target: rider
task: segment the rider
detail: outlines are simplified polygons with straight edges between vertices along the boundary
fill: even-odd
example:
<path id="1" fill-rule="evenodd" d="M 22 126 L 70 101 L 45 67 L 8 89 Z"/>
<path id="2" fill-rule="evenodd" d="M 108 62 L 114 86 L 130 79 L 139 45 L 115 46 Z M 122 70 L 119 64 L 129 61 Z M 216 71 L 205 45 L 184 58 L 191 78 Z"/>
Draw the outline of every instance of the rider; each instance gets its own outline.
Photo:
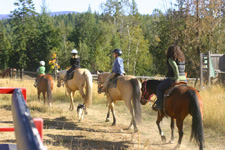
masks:
<path id="1" fill-rule="evenodd" d="M 115 77 L 116 76 L 124 76 L 125 74 L 123 62 L 124 60 L 120 57 L 118 57 L 122 55 L 122 51 L 119 49 L 114 49 L 113 52 L 113 56 L 115 59 L 113 66 L 112 72 L 109 74 L 105 81 L 103 85 L 102 90 L 104 92 L 106 91 L 109 80 Z"/>
<path id="2" fill-rule="evenodd" d="M 183 53 L 177 45 L 173 45 L 169 47 L 167 53 L 167 63 L 168 71 L 166 76 L 167 78 L 158 85 L 157 90 L 157 101 L 154 103 L 156 104 L 153 108 L 153 109 L 158 111 L 162 109 L 163 108 L 163 104 L 164 94 L 165 90 L 169 88 L 172 84 L 176 83 L 180 83 L 178 82 L 181 81 L 187 82 L 187 81 L 184 70 L 185 70 L 185 57 Z"/>
<path id="3" fill-rule="evenodd" d="M 45 74 L 45 62 L 44 61 L 40 61 L 39 63 L 40 65 L 37 70 L 38 74 L 38 77 L 36 78 L 34 86 L 37 87 L 39 80 L 39 75 L 43 74 L 44 76 Z"/>
<path id="4" fill-rule="evenodd" d="M 72 56 L 70 59 L 70 63 L 71 67 L 67 72 L 66 77 L 65 76 L 66 82 L 68 80 L 68 76 L 70 73 L 78 68 L 80 68 L 80 57 L 78 55 L 78 51 L 75 49 L 74 48 L 71 52 Z"/>

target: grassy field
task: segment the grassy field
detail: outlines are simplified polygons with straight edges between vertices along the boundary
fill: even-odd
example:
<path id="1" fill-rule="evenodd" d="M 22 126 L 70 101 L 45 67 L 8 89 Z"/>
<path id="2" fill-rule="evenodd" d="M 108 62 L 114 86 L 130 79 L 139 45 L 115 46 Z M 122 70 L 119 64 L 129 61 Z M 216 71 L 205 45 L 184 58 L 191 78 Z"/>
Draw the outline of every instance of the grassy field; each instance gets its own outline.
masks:
<path id="1" fill-rule="evenodd" d="M 69 111 L 69 98 L 65 96 L 65 91 L 63 87 L 57 89 L 56 83 L 53 92 L 53 103 L 51 109 L 47 106 L 43 106 L 42 102 L 39 102 L 37 98 L 37 92 L 33 85 L 34 80 L 29 80 L 19 81 L 21 80 L 0 79 L 0 87 L 27 87 L 27 92 L 28 106 L 29 106 L 32 117 L 40 117 L 44 119 L 44 145 L 49 149 L 55 150 L 56 149 L 139 149 L 171 149 L 176 145 L 162 144 L 161 142 L 157 127 L 155 124 L 156 118 L 156 113 L 150 109 L 150 105 L 142 106 L 142 114 L 143 120 L 141 125 L 139 125 L 139 134 L 134 134 L 132 130 L 121 133 L 119 129 L 127 127 L 131 119 L 128 111 L 122 102 L 116 103 L 117 127 L 111 127 L 112 120 L 106 124 L 105 120 L 107 111 L 106 100 L 104 94 L 98 94 L 96 84 L 94 84 L 93 97 L 93 103 L 89 110 L 89 113 L 82 122 L 78 122 L 76 114 L 76 111 Z M 213 86 L 200 92 L 203 100 L 204 108 L 204 116 L 203 120 L 206 145 L 206 149 L 224 149 L 223 142 L 225 139 L 225 100 L 224 86 Z M 12 126 L 11 107 L 10 103 L 11 95 L 0 95 L 0 116 L 0 126 Z M 191 117 L 189 116 L 185 121 L 184 125 L 185 133 L 181 149 L 199 149 L 189 142 Z M 13 133 L 1 133 L 0 143 L 15 143 L 15 138 Z M 170 137 L 169 120 L 165 118 L 162 127 L 164 130 L 164 134 Z M 78 91 L 75 97 L 75 105 L 82 103 L 82 99 Z M 176 132 L 175 138 L 179 137 Z"/>

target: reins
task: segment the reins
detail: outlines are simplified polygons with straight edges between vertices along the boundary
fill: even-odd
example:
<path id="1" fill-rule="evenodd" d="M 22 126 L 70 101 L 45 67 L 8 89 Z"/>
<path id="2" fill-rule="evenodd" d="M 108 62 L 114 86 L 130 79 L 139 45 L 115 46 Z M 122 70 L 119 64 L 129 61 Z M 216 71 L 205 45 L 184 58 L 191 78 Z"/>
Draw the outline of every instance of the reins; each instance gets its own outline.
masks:
<path id="1" fill-rule="evenodd" d="M 145 89 L 144 94 L 142 94 L 142 98 L 146 101 L 151 102 L 152 101 L 151 98 L 154 94 L 152 94 L 150 95 L 147 90 L 147 86 L 146 85 L 147 85 L 147 81 L 145 81 Z M 146 100 L 144 97 L 145 94 L 148 94 L 149 98 Z"/>

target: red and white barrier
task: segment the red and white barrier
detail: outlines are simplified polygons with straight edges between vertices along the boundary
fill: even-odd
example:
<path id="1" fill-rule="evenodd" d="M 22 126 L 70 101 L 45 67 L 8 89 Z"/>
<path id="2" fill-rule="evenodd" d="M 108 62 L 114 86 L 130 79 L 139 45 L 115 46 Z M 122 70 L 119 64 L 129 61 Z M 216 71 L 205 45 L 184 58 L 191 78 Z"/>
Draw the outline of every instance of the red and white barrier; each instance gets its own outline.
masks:
<path id="1" fill-rule="evenodd" d="M 0 94 L 13 94 L 11 102 L 12 102 L 12 112 L 14 127 L 4 127 L 0 128 L 0 132 L 10 132 L 15 131 L 16 140 L 17 146 L 18 149 L 23 150 L 46 150 L 46 147 L 42 144 L 43 136 L 42 132 L 43 126 L 43 119 L 41 118 L 35 118 L 33 119 L 30 115 L 29 109 L 27 105 L 26 104 L 26 89 L 24 88 L 5 88 L 1 87 L 0 90 Z M 6 145 L 4 145 L 0 144 L 0 149 Z"/>

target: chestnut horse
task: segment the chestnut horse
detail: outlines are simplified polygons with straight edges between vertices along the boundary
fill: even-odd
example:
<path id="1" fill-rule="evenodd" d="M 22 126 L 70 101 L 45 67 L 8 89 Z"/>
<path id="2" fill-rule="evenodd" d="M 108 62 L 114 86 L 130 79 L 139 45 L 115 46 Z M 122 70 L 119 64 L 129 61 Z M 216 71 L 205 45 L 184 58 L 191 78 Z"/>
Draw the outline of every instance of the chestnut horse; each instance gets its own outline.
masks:
<path id="1" fill-rule="evenodd" d="M 85 107 L 85 113 L 87 113 L 86 109 L 92 102 L 92 89 L 93 85 L 92 80 L 92 76 L 89 70 L 88 70 L 84 68 L 78 68 L 80 69 L 76 69 L 73 74 L 73 78 L 72 79 L 65 82 L 65 83 L 67 91 L 70 97 L 70 110 L 73 110 L 74 108 L 73 98 L 76 91 L 79 90 L 80 93 L 84 101 Z M 67 70 L 61 70 L 63 71 L 58 71 L 58 75 L 57 79 L 58 81 L 57 86 L 60 87 L 63 82 L 64 81 L 65 81 L 65 77 L 67 72 Z M 84 92 L 84 87 L 86 92 L 85 94 Z"/>
<path id="2" fill-rule="evenodd" d="M 37 79 L 39 80 L 37 86 L 38 96 L 39 102 L 40 100 L 40 93 L 44 94 L 43 95 L 44 100 L 44 104 L 46 104 L 46 99 L 45 95 L 47 91 L 47 97 L 49 106 L 51 106 L 52 98 L 52 92 L 54 84 L 54 81 L 52 76 L 48 74 L 44 75 L 45 74 L 40 74 L 42 75 L 39 75 Z"/>
<path id="3" fill-rule="evenodd" d="M 137 120 L 137 123 L 141 122 L 141 112 L 140 97 L 141 99 L 140 88 L 141 84 L 140 83 L 134 76 L 126 75 L 125 76 L 119 77 L 117 81 L 117 86 L 115 87 L 108 87 L 107 92 L 105 92 L 109 106 L 108 105 L 108 110 L 112 109 L 111 110 L 111 111 L 113 115 L 113 121 L 112 126 L 116 125 L 116 120 L 114 108 L 114 103 L 118 100 L 123 100 L 126 106 L 129 110 L 132 117 L 130 124 L 128 128 L 126 128 L 126 130 L 130 129 L 133 124 L 134 128 L 134 132 L 137 132 L 138 130 L 136 123 Z M 110 73 L 103 73 L 99 74 L 98 72 L 98 93 L 100 93 L 100 89 L 101 89 L 104 82 L 109 74 Z M 110 111 L 108 111 L 108 112 L 106 120 L 108 120 L 109 115 Z"/>
<path id="4" fill-rule="evenodd" d="M 192 117 L 192 121 L 191 140 L 194 138 L 196 143 L 199 145 L 199 149 L 202 150 L 204 145 L 203 128 L 203 124 L 202 120 L 203 116 L 203 105 L 202 100 L 198 91 L 194 88 L 187 85 L 179 85 L 175 87 L 174 88 L 169 96 L 164 97 L 164 109 L 160 111 L 158 111 L 158 116 L 156 121 L 162 141 L 166 142 L 166 139 L 162 132 L 160 127 L 160 123 L 165 115 L 171 117 L 171 138 L 170 143 L 174 143 L 174 121 L 176 118 L 176 124 L 178 129 L 179 137 L 178 143 L 175 147 L 175 149 L 179 148 L 182 140 L 183 134 L 183 121 L 189 113 Z M 151 98 L 152 94 L 156 94 L 157 87 L 161 82 L 162 81 L 154 80 L 149 80 L 147 81 L 143 81 L 142 84 L 142 93 L 141 102 L 144 106 Z"/>

